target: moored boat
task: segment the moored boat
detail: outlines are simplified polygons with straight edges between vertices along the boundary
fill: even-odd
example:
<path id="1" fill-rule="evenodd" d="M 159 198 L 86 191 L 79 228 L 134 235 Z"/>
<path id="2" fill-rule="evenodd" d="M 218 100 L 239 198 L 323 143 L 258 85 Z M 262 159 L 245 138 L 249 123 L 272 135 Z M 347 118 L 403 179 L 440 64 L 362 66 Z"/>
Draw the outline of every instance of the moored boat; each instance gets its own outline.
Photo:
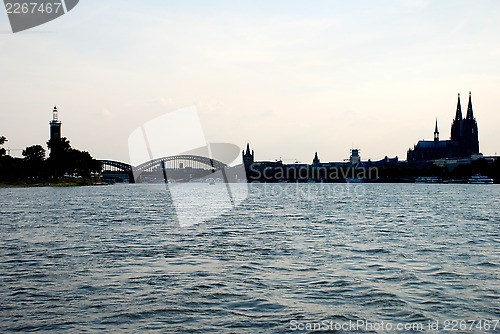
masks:
<path id="1" fill-rule="evenodd" d="M 438 183 L 439 181 L 440 180 L 436 177 L 419 177 L 415 179 L 415 183 Z"/>
<path id="2" fill-rule="evenodd" d="M 493 179 L 490 178 L 486 176 L 476 175 L 475 176 L 471 176 L 468 181 L 468 184 L 492 184 L 494 183 Z"/>
<path id="3" fill-rule="evenodd" d="M 365 181 L 366 180 L 362 178 L 348 177 L 345 179 L 346 183 L 364 183 Z"/>

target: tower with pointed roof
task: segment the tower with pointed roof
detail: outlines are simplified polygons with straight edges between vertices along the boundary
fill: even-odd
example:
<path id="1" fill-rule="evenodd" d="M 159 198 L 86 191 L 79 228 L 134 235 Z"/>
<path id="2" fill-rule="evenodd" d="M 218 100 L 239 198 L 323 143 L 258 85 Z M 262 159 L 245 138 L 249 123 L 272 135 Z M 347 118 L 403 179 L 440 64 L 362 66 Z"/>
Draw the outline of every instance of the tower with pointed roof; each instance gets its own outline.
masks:
<path id="1" fill-rule="evenodd" d="M 246 150 L 242 151 L 242 158 L 244 166 L 247 168 L 252 164 L 254 163 L 254 150 L 250 151 L 250 147 L 248 142 L 247 144 Z"/>
<path id="2" fill-rule="evenodd" d="M 471 92 L 469 92 L 469 99 L 466 117 L 462 118 L 460 103 L 460 96 L 458 102 L 456 116 L 453 122 L 451 132 L 451 139 L 453 146 L 453 157 L 471 157 L 472 155 L 479 154 L 478 128 L 476 119 L 474 118 L 472 102 L 471 96 Z"/>
<path id="3" fill-rule="evenodd" d="M 473 116 L 473 111 L 471 97 L 471 92 L 469 92 L 469 97 L 467 113 L 466 119 L 471 119 L 475 118 Z"/>
<path id="4" fill-rule="evenodd" d="M 462 156 L 469 157 L 472 155 L 479 154 L 478 128 L 476 119 L 474 117 L 471 96 L 471 92 L 469 92 L 469 97 L 467 113 L 466 117 L 463 121 L 464 123 L 463 127 L 462 142 Z"/>
<path id="5" fill-rule="evenodd" d="M 461 103 L 460 100 L 460 92 L 458 95 L 458 99 L 456 113 L 455 119 L 453 121 L 451 129 L 451 140 L 454 142 L 459 142 L 460 140 L 461 134 L 463 130 L 462 129 L 463 122 L 462 121 Z"/>
<path id="6" fill-rule="evenodd" d="M 315 152 L 315 155 L 313 159 L 312 165 L 314 166 L 318 166 L 320 164 L 320 160 L 318 156 L 317 152 Z"/>
<path id="7" fill-rule="evenodd" d="M 434 141 L 435 143 L 439 142 L 439 133 L 438 126 L 437 117 L 436 120 L 434 135 Z"/>

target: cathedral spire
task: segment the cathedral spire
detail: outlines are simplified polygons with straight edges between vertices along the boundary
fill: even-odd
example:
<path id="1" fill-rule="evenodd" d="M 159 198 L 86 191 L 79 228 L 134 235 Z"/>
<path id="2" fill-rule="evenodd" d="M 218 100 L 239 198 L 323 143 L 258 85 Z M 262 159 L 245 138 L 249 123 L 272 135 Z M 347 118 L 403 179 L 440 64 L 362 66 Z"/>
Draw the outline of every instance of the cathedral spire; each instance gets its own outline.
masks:
<path id="1" fill-rule="evenodd" d="M 436 121 L 434 135 L 434 141 L 437 142 L 439 141 L 439 137 L 438 122 L 436 117 Z"/>
<path id="2" fill-rule="evenodd" d="M 313 165 L 316 165 L 320 164 L 320 160 L 316 151 L 313 161 Z"/>
<path id="3" fill-rule="evenodd" d="M 469 96 L 468 107 L 467 114 L 466 118 L 469 119 L 474 119 L 473 112 L 471 97 L 471 92 L 469 92 Z"/>
<path id="4" fill-rule="evenodd" d="M 457 104 L 456 115 L 455 119 L 457 120 L 461 120 L 462 118 L 461 106 L 460 99 L 460 93 L 458 93 L 458 100 Z"/>

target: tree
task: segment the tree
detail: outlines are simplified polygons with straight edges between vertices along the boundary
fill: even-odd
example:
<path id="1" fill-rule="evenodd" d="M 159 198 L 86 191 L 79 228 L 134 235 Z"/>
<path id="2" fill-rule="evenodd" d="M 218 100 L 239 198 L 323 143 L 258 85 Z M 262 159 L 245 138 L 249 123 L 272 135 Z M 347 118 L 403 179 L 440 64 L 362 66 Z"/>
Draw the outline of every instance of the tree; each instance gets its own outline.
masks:
<path id="1" fill-rule="evenodd" d="M 87 152 L 71 148 L 70 142 L 65 137 L 60 139 L 51 139 L 47 144 L 51 151 L 49 159 L 47 161 L 47 165 L 49 173 L 52 177 L 60 177 L 66 174 L 73 175 L 78 175 L 84 177 L 89 177 L 91 172 L 98 172 L 101 168 L 100 163 L 96 160 Z"/>
<path id="2" fill-rule="evenodd" d="M 65 137 L 59 139 L 55 138 L 50 139 L 47 143 L 47 145 L 50 150 L 50 157 L 53 158 L 58 158 L 58 156 L 62 155 L 67 152 L 71 149 L 70 141 Z"/>
<path id="3" fill-rule="evenodd" d="M 6 142 L 8 141 L 6 137 L 5 136 L 1 136 L 0 139 L 0 146 L 2 146 Z M 4 148 L 0 148 L 0 156 L 4 156 L 6 154 L 6 150 Z"/>
<path id="4" fill-rule="evenodd" d="M 98 162 L 94 159 L 92 157 L 89 152 L 85 151 L 80 151 L 76 149 L 70 149 L 66 154 L 65 162 L 66 172 L 69 174 L 76 174 L 85 177 L 89 177 L 91 172 L 95 172 L 100 170 L 100 166 Z"/>
<path id="5" fill-rule="evenodd" d="M 23 150 L 22 154 L 27 162 L 41 162 L 46 159 L 45 158 L 45 149 L 40 145 L 35 145 L 28 147 L 24 150 Z"/>
<path id="6" fill-rule="evenodd" d="M 27 147 L 22 153 L 24 157 L 23 161 L 24 169 L 24 175 L 31 177 L 39 178 L 40 177 L 44 177 L 46 173 L 45 158 L 45 149 L 40 145 L 35 145 Z"/>
<path id="7" fill-rule="evenodd" d="M 48 169 L 52 177 L 60 177 L 64 175 L 68 170 L 68 166 L 67 166 L 70 162 L 68 158 L 68 154 L 71 149 L 70 141 L 64 137 L 59 139 L 55 138 L 50 139 L 47 143 L 47 145 L 50 150 L 50 155 L 47 161 Z"/>

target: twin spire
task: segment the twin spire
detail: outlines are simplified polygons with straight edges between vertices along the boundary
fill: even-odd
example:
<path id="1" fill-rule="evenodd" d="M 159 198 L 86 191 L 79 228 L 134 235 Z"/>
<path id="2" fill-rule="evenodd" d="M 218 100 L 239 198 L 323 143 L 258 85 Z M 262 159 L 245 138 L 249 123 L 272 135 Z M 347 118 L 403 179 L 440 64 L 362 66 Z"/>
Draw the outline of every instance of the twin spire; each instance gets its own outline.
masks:
<path id="1" fill-rule="evenodd" d="M 469 119 L 474 119 L 473 114 L 472 104 L 471 97 L 471 92 L 469 92 L 469 98 L 467 114 L 466 118 Z"/>
<path id="2" fill-rule="evenodd" d="M 461 120 L 462 118 L 461 106 L 460 97 L 460 93 L 458 93 L 458 99 L 457 106 L 456 115 L 455 119 L 457 120 Z"/>
<path id="3" fill-rule="evenodd" d="M 471 92 L 469 92 L 469 96 L 468 107 L 467 112 L 466 119 L 474 119 L 473 112 L 471 96 Z M 460 92 L 458 95 L 458 99 L 457 106 L 456 115 L 455 119 L 458 120 L 462 120 L 463 117 L 462 116 L 460 98 Z"/>

